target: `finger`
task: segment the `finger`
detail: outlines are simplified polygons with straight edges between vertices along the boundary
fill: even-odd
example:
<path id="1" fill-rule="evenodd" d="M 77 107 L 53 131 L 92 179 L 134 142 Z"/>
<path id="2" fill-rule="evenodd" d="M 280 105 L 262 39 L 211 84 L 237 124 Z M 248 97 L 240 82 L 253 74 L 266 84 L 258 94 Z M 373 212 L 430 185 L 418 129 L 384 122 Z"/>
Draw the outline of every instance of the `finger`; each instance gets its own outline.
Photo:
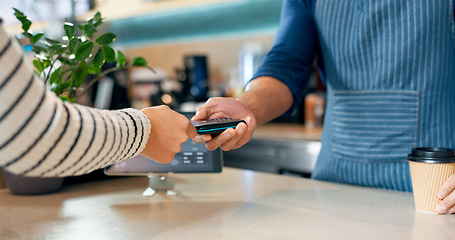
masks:
<path id="1" fill-rule="evenodd" d="M 249 126 L 252 126 L 256 123 L 253 122 L 253 118 L 249 116 L 245 119 L 245 121 L 248 127 Z"/>
<path id="2" fill-rule="evenodd" d="M 191 123 L 190 125 L 189 123 L 187 132 L 189 137 L 189 138 L 193 138 L 196 137 L 197 133 L 197 132 L 195 128 Z"/>
<path id="3" fill-rule="evenodd" d="M 196 135 L 193 139 L 192 137 L 193 142 L 197 144 L 204 142 L 205 142 L 202 135 Z"/>
<path id="4" fill-rule="evenodd" d="M 437 208 L 437 212 L 441 214 L 449 213 L 449 211 L 451 211 L 455 210 L 454 205 L 455 207 L 455 193 L 453 192 L 447 196 L 438 204 Z"/>
<path id="5" fill-rule="evenodd" d="M 192 138 L 193 141 L 198 144 L 199 143 L 210 141 L 212 139 L 211 135 L 205 134 L 206 135 L 201 135 L 197 134 L 194 138 Z"/>
<path id="6" fill-rule="evenodd" d="M 247 133 L 246 133 L 244 134 L 243 134 L 242 138 L 236 143 L 232 149 L 237 149 L 241 147 L 247 143 L 248 143 L 251 138 L 251 136 L 247 136 Z"/>
<path id="7" fill-rule="evenodd" d="M 223 132 L 214 138 L 210 141 L 209 140 L 206 144 L 207 149 L 211 151 L 215 150 L 223 144 L 230 140 L 236 133 L 235 129 L 230 128 L 228 129 L 227 129 Z"/>
<path id="8" fill-rule="evenodd" d="M 246 131 L 247 127 L 246 128 L 246 124 L 242 123 L 235 128 L 236 134 L 228 141 L 220 146 L 223 151 L 229 151 L 235 148 L 233 147 L 236 146 L 239 141 L 243 136 L 243 135 Z"/>
<path id="9" fill-rule="evenodd" d="M 205 104 L 197 109 L 196 113 L 192 118 L 191 120 L 199 120 L 208 119 L 212 113 L 212 109 L 213 107 L 211 103 L 212 102 L 210 98 Z"/>
<path id="10" fill-rule="evenodd" d="M 233 148 L 234 149 L 235 149 L 239 148 L 247 143 L 252 137 L 254 129 L 254 125 L 253 120 L 251 117 L 247 117 L 245 120 L 247 124 L 246 123 L 247 128 L 245 133 L 244 133 L 242 137 Z"/>
<path id="11" fill-rule="evenodd" d="M 212 118 L 216 118 L 211 115 L 213 115 L 217 113 L 219 109 L 218 105 L 220 101 L 221 98 L 213 97 L 209 99 L 208 99 L 205 104 L 198 108 L 196 112 L 195 116 L 193 116 L 192 120 L 200 120 Z"/>
<path id="12" fill-rule="evenodd" d="M 451 209 L 447 211 L 447 214 L 451 214 L 455 213 L 455 206 L 451 208 Z"/>
<path id="13" fill-rule="evenodd" d="M 441 199 L 443 199 L 455 190 L 455 173 L 454 173 L 449 176 L 449 177 L 444 183 L 441 187 L 438 192 L 438 197 Z"/>
<path id="14" fill-rule="evenodd" d="M 192 120 L 200 120 L 207 119 L 208 117 L 208 115 L 206 111 L 204 110 L 206 109 L 199 108 L 196 113 L 191 119 Z"/>

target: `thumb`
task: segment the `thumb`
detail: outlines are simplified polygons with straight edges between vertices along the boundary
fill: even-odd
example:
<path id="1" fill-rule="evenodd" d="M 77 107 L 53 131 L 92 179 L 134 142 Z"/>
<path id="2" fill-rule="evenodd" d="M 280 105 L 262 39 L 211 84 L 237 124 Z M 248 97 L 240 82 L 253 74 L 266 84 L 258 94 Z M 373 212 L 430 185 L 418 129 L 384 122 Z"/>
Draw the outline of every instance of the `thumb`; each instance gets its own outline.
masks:
<path id="1" fill-rule="evenodd" d="M 209 113 L 208 113 L 206 108 L 202 107 L 200 107 L 192 118 L 191 120 L 201 120 L 208 119 L 209 117 Z"/>

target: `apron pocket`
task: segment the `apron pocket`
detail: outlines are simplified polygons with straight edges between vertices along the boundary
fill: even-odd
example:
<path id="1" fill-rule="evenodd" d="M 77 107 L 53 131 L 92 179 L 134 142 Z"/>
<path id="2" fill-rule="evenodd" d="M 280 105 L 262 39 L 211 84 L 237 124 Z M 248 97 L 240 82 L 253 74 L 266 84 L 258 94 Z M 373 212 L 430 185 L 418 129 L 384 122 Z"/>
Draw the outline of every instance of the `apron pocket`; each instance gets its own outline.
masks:
<path id="1" fill-rule="evenodd" d="M 416 91 L 384 92 L 361 91 L 357 92 L 340 92 L 335 91 L 333 108 L 331 148 L 335 157 L 341 159 L 368 163 L 373 162 L 379 163 L 390 162 L 405 162 L 407 155 L 415 145 L 416 139 L 416 134 L 418 110 L 418 96 Z"/>

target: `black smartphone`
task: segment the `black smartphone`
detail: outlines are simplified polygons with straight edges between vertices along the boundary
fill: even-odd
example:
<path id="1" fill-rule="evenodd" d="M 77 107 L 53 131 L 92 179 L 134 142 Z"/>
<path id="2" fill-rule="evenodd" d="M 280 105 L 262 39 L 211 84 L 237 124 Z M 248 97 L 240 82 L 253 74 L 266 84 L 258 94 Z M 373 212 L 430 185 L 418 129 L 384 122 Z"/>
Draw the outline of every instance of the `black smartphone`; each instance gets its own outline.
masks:
<path id="1" fill-rule="evenodd" d="M 219 134 L 225 130 L 229 128 L 235 128 L 238 124 L 242 122 L 246 124 L 245 120 L 230 118 L 218 118 L 214 119 L 200 120 L 192 121 L 192 123 L 196 129 L 198 134 L 202 135 L 205 134 L 215 135 Z"/>

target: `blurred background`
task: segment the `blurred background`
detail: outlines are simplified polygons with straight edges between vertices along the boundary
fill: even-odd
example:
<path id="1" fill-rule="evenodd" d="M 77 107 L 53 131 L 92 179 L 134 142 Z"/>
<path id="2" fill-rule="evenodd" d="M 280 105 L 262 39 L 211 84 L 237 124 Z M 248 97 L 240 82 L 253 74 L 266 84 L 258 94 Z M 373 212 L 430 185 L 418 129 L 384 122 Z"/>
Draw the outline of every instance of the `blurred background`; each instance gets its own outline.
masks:
<path id="1" fill-rule="evenodd" d="M 68 21 L 75 23 L 92 17 L 95 12 L 99 11 L 105 19 L 104 30 L 115 33 L 117 37 L 113 48 L 122 50 L 130 61 L 135 56 L 143 56 L 155 72 L 142 68 L 137 68 L 111 73 L 96 85 L 81 103 L 99 108 L 116 109 L 128 107 L 141 108 L 165 104 L 177 111 L 192 112 L 209 98 L 218 96 L 237 97 L 243 92 L 243 87 L 260 65 L 265 55 L 272 45 L 274 36 L 278 27 L 282 0 L 83 0 L 1 0 L 0 5 L 0 14 L 10 32 L 21 41 L 21 32 L 20 23 L 14 17 L 13 6 L 26 14 L 33 22 L 32 31 L 45 32 L 47 36 L 57 39 L 64 35 L 63 22 Z M 225 165 L 284 174 L 295 174 L 301 176 L 310 176 L 320 147 L 320 137 L 325 105 L 325 89 L 315 70 L 305 91 L 305 99 L 292 115 L 275 119 L 272 125 L 267 125 L 257 131 L 252 141 L 241 149 L 225 153 Z M 25 51 L 27 54 L 27 42 L 22 42 Z"/>

